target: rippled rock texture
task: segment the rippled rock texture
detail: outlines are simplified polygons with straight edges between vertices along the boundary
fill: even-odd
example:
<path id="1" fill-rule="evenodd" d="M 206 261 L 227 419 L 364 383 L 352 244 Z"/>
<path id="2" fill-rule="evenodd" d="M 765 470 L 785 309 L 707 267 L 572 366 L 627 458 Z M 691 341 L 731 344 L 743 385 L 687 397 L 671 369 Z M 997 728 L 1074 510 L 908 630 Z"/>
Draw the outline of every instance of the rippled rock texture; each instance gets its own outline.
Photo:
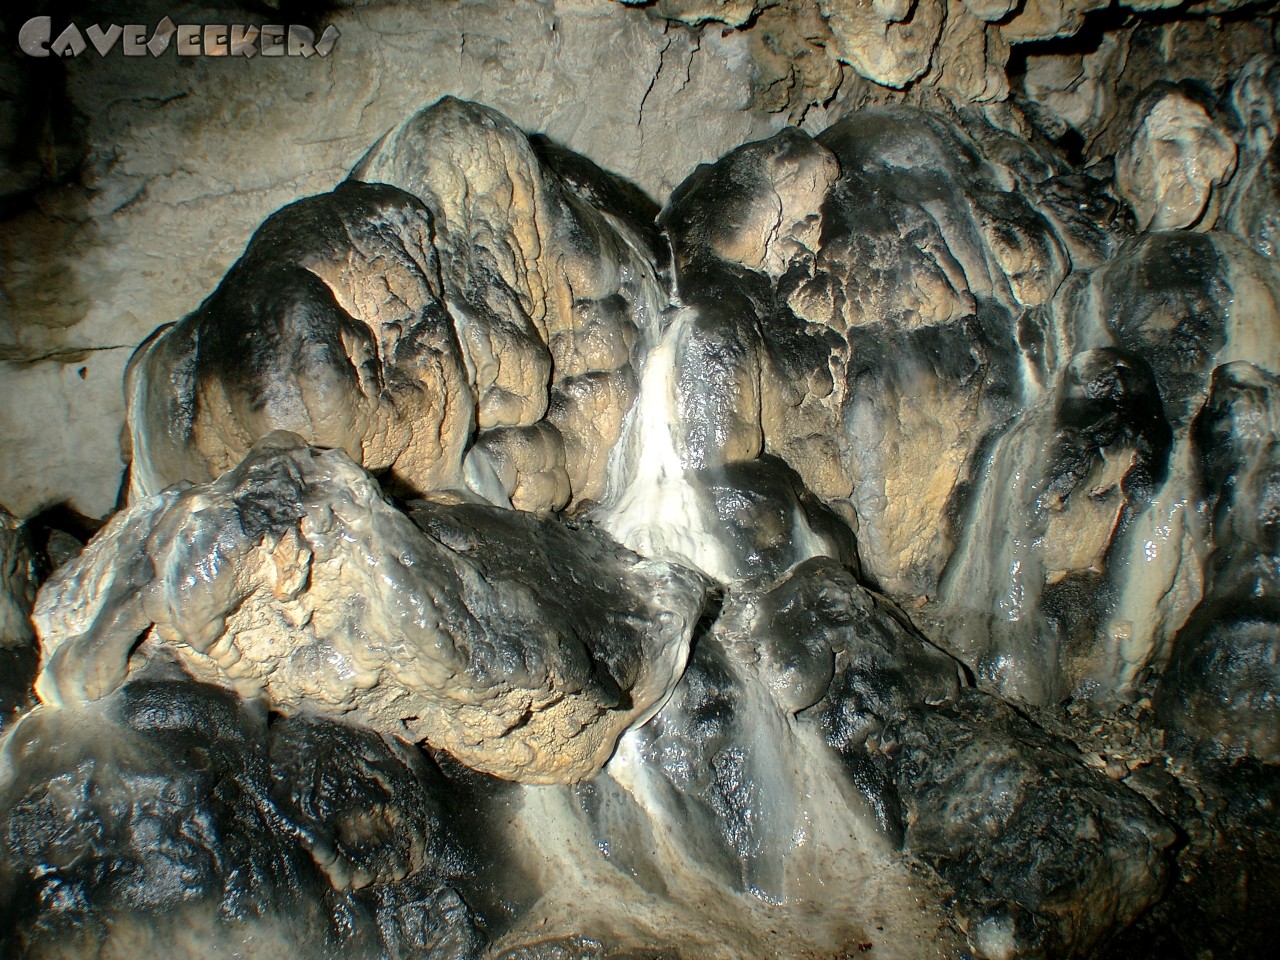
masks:
<path id="1" fill-rule="evenodd" d="M 212 484 L 169 491 L 144 500 L 107 526 L 79 560 L 47 584 L 35 614 L 46 660 L 37 691 L 45 703 L 63 705 L 102 699 L 125 681 L 140 633 L 180 658 L 193 675 L 223 682 L 247 698 L 259 697 L 278 710 L 344 717 L 389 735 L 428 741 L 485 772 L 531 782 L 575 781 L 600 770 L 622 730 L 652 713 L 678 680 L 703 603 L 703 583 L 695 572 L 629 555 L 605 536 L 494 507 L 418 505 L 407 517 L 343 453 L 302 447 L 294 434 L 270 434 L 237 467 Z"/>
<path id="2" fill-rule="evenodd" d="M 1136 124 L 1111 161 L 1082 167 L 998 113 L 892 104 L 855 109 L 814 137 L 793 127 L 695 169 L 660 211 L 633 186 L 488 108 L 447 97 L 387 132 L 334 191 L 295 202 L 269 217 L 209 299 L 140 346 L 126 374 L 133 458 L 128 501 L 78 556 L 71 550 L 34 597 L 39 700 L 7 733 L 0 776 L 0 914 L 12 956 L 301 954 L 383 957 L 1017 957 L 1257 955 L 1274 928 L 1280 630 L 1276 607 L 1280 294 L 1263 195 L 1276 123 L 1268 71 L 1253 63 L 1215 105 L 1159 82 L 1132 102 Z M 943 5 L 831 4 L 824 21 L 862 51 L 864 34 L 902 31 L 884 82 L 913 82 L 911 37 L 928 53 L 968 28 Z M 4 529 L 4 622 L 22 627 L 47 561 L 15 521 Z M 1079 28 L 1077 8 L 965 4 L 978 33 L 1050 37 Z M 668 17 L 764 17 L 751 3 L 664 3 Z M 33 640 L 6 625 L 6 648 Z"/>

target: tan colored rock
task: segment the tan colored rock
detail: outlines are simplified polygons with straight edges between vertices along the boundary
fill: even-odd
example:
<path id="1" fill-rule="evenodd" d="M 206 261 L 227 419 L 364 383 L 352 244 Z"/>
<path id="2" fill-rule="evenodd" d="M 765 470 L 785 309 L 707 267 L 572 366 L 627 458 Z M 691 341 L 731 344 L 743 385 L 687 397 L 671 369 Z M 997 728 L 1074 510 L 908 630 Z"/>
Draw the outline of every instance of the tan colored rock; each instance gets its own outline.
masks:
<path id="1" fill-rule="evenodd" d="M 834 52 L 838 59 L 851 65 L 863 77 L 888 87 L 900 89 L 925 74 L 940 36 L 946 12 L 946 0 L 917 0 L 908 20 L 899 16 L 902 4 L 895 3 L 878 5 L 867 0 L 818 0 L 818 4 L 831 29 L 836 42 Z"/>
<path id="2" fill-rule="evenodd" d="M 714 21 L 734 26 L 740 26 L 746 23 L 755 15 L 762 4 L 756 0 L 655 0 L 620 0 L 625 4 L 645 7 L 651 15 L 694 25 Z"/>
<path id="3" fill-rule="evenodd" d="M 132 450 L 131 499 L 142 499 L 177 481 L 204 482 L 236 465 L 259 438 L 280 428 L 295 431 L 312 443 L 344 449 L 370 472 L 387 472 L 396 484 L 418 494 L 462 487 L 461 464 L 475 414 L 464 358 L 443 302 L 431 215 L 418 199 L 387 185 L 345 184 L 330 194 L 297 202 L 267 219 L 218 290 L 195 313 L 153 335 L 131 360 L 125 383 Z"/>
<path id="4" fill-rule="evenodd" d="M 1215 225 L 1221 208 L 1223 187 L 1236 171 L 1237 149 L 1227 132 L 1219 127 L 1201 105 L 1175 90 L 1154 90 L 1140 101 L 1135 113 L 1136 129 L 1130 142 L 1116 156 L 1116 186 L 1133 208 L 1141 229 L 1153 231 L 1186 228 L 1209 230 Z"/>
<path id="5" fill-rule="evenodd" d="M 504 492 L 526 510 L 557 510 L 573 497 L 600 495 L 608 452 L 617 442 L 626 408 L 606 411 L 588 423 L 561 406 L 555 429 L 544 424 L 557 383 L 600 375 L 619 386 L 627 381 L 639 332 L 665 305 L 668 296 L 657 278 L 644 207 L 590 162 L 535 145 L 505 117 L 485 107 L 447 98 L 414 116 L 377 145 L 352 173 L 356 180 L 392 183 L 422 198 L 435 215 L 446 299 L 457 324 L 477 400 L 476 423 L 495 440 L 479 449 L 504 461 L 492 465 L 498 477 L 519 485 Z M 626 389 L 595 393 L 596 413 L 602 400 L 629 401 Z M 566 449 L 575 451 L 572 475 L 567 471 Z M 600 450 L 599 456 L 583 456 L 587 444 Z M 517 435 L 526 438 L 514 446 L 508 441 Z"/>
<path id="6" fill-rule="evenodd" d="M 1083 25 L 1085 16 L 1088 12 L 1108 6 L 1111 0 L 1026 0 L 1019 12 L 1000 27 L 1003 36 L 1011 44 L 1048 40 L 1057 37 L 1071 36 L 1077 33 Z"/>
<path id="7" fill-rule="evenodd" d="M 193 676 L 229 687 L 287 713 L 305 711 L 361 722 L 385 734 L 426 741 L 485 773 L 526 782 L 572 782 L 597 773 L 623 732 L 655 710 L 680 676 L 703 601 L 703 581 L 691 572 L 630 554 L 603 535 L 493 507 L 419 505 L 412 521 L 384 499 L 375 482 L 340 451 L 307 449 L 296 436 L 275 433 L 258 444 L 244 462 L 212 483 L 143 498 L 109 524 L 40 594 L 35 617 L 45 657 L 37 692 L 52 706 L 102 698 L 124 682 L 135 659 L 159 655 L 176 658 Z"/>
<path id="8" fill-rule="evenodd" d="M 1100 575 L 1106 572 L 1105 557 L 1114 539 L 1128 499 L 1123 490 L 1124 482 L 1139 461 L 1133 450 L 1110 451 L 1103 449 L 1088 475 L 1082 478 L 1069 497 L 1057 493 L 1048 497 L 1044 505 L 1048 518 L 1042 549 L 1045 585 L 1052 586 L 1071 576 Z"/>
<path id="9" fill-rule="evenodd" d="M 822 230 L 819 209 L 826 193 L 841 174 L 839 165 L 832 153 L 804 134 L 791 128 L 770 139 L 737 148 L 715 165 L 701 168 L 685 183 L 663 215 L 663 224 L 671 238 L 676 266 L 690 275 L 709 268 L 705 260 L 727 262 L 777 278 L 796 260 L 813 257 Z M 698 204 L 684 204 L 681 199 L 696 191 L 704 192 L 736 187 L 716 211 Z"/>
<path id="10" fill-rule="evenodd" d="M 1009 42 L 998 27 L 985 23 L 983 18 L 971 14 L 966 6 L 952 0 L 939 42 L 931 77 L 938 87 L 949 92 L 961 102 L 981 103 L 1004 99 L 1009 95 L 1007 69 Z"/>
<path id="11" fill-rule="evenodd" d="M 1059 121 L 1077 131 L 1090 141 L 1109 121 L 1117 103 L 1117 79 L 1124 71 L 1128 54 L 1128 37 L 1123 34 L 1105 34 L 1095 49 L 1087 53 L 1028 55 L 1023 84 L 1025 96 Z M 1058 127 L 1057 135 L 1064 133 L 1066 128 Z"/>
<path id="12" fill-rule="evenodd" d="M 635 400 L 637 392 L 636 378 L 629 367 L 613 373 L 595 373 L 558 380 L 553 389 L 547 421 L 561 433 L 564 450 L 564 465 L 575 500 L 580 503 L 599 502 L 604 495 L 613 441 L 621 436 L 625 419 Z"/>
<path id="13" fill-rule="evenodd" d="M 562 326 L 566 319 L 553 313 L 564 305 L 549 295 L 539 220 L 550 213 L 537 159 L 524 133 L 495 111 L 447 97 L 434 107 L 421 111 L 377 144 L 353 172 L 353 180 L 392 184 L 424 200 L 438 224 L 442 261 L 451 298 L 468 306 L 458 328 L 472 365 L 478 396 L 477 422 L 481 429 L 502 426 L 528 426 L 543 417 L 546 401 L 544 385 L 550 380 L 551 359 L 545 343 L 546 330 Z"/>
<path id="14" fill-rule="evenodd" d="M 1001 20 L 1018 5 L 1018 0 L 963 0 L 964 7 L 975 17 L 984 21 L 993 22 Z"/>
<path id="15" fill-rule="evenodd" d="M 290 429 L 316 444 L 339 448 L 407 494 L 455 500 L 467 493 L 532 511 L 562 510 L 579 487 L 592 500 L 602 492 L 607 463 L 632 397 L 632 357 L 641 325 L 655 322 L 668 297 L 656 273 L 651 204 L 580 157 L 529 138 L 495 111 L 448 98 L 415 116 L 370 152 L 355 177 L 331 194 L 302 201 L 270 217 L 216 293 L 192 315 L 153 336 L 133 360 L 128 376 L 133 496 L 147 496 L 176 481 L 204 482 L 238 462 L 256 440 L 276 429 Z M 594 393 L 589 411 L 561 404 L 554 427 L 546 421 L 556 384 L 593 378 L 612 387 Z M 568 472 L 565 436 L 574 452 L 573 475 Z"/>
<path id="16" fill-rule="evenodd" d="M 563 439 L 558 429 L 545 421 L 526 427 L 501 427 L 481 432 L 474 447 L 483 452 L 497 474 L 515 509 L 533 511 L 556 511 L 564 508 L 571 496 L 570 478 L 566 470 L 566 456 Z"/>
<path id="17" fill-rule="evenodd" d="M 770 113 L 785 113 L 789 123 L 800 124 L 814 106 L 829 103 L 842 84 L 841 63 L 828 52 L 835 42 L 830 28 L 814 0 L 792 0 L 764 8 L 747 35 L 757 74 L 755 104 Z"/>
<path id="18" fill-rule="evenodd" d="M 1016 187 L 1015 173 L 984 158 L 979 144 L 959 128 L 909 109 L 863 110 L 819 137 L 839 158 L 845 178 L 824 205 L 822 241 L 809 276 L 787 290 L 787 305 L 801 323 L 800 329 L 765 326 L 770 358 L 763 416 L 767 448 L 786 459 L 821 497 L 848 499 L 856 513 L 860 558 L 866 571 L 882 588 L 903 596 L 931 595 L 960 533 L 950 520 L 956 499 L 979 467 L 983 440 L 1012 412 L 1005 390 L 1014 373 L 1004 340 L 976 335 L 975 317 L 981 312 L 1011 326 L 1024 310 L 1044 308 L 1065 278 L 1070 261 L 1052 226 Z"/>
<path id="19" fill-rule="evenodd" d="M 755 459 L 763 450 L 762 405 L 767 402 L 761 383 L 763 355 L 753 320 L 765 304 L 766 290 L 756 277 L 776 279 L 798 265 L 813 261 L 822 234 L 821 211 L 823 199 L 840 174 L 833 154 L 799 131 L 787 130 L 771 139 L 743 146 L 713 166 L 701 168 L 677 192 L 662 219 L 671 240 L 680 296 L 690 313 L 684 315 L 673 346 L 674 384 L 673 410 L 681 436 L 677 452 L 685 466 L 699 469 Z"/>

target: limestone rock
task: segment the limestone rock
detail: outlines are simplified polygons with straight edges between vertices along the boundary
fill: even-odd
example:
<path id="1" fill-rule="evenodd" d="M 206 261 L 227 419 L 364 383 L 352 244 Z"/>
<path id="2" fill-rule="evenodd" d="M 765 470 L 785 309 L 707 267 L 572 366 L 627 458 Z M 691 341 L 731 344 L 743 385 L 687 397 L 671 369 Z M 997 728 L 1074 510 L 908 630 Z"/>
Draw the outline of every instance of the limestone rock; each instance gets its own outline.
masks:
<path id="1" fill-rule="evenodd" d="M 0 210 L 0 490 L 0 502 L 24 519 L 64 500 L 86 516 L 104 517 L 114 508 L 127 458 L 119 447 L 125 411 L 119 375 L 132 350 L 159 324 L 186 315 L 212 292 L 267 215 L 300 197 L 329 192 L 382 134 L 446 94 L 493 104 L 525 130 L 541 132 L 662 198 L 697 164 L 779 128 L 783 119 L 753 108 L 754 73 L 747 32 L 724 33 L 724 24 L 668 29 L 666 22 L 619 3 L 573 0 L 512 5 L 504 0 L 469 0 L 460 4 L 334 4 L 317 16 L 313 25 L 334 25 L 342 34 L 329 58 L 255 58 L 249 70 L 239 58 L 144 59 L 88 52 L 70 63 L 26 58 L 10 31 L 0 62 L 0 129 L 9 102 L 24 119 L 19 151 L 42 159 L 41 191 Z M 174 11 L 148 0 L 129 15 L 149 25 Z"/>
<path id="2" fill-rule="evenodd" d="M 1219 365 L 1241 359 L 1269 371 L 1280 370 L 1280 280 L 1269 263 L 1229 234 L 1186 232 L 1152 233 L 1127 245 L 1116 258 L 1091 278 L 1091 296 L 1080 303 L 1075 323 L 1087 331 L 1096 313 L 1104 328 L 1100 335 L 1112 338 L 1125 349 L 1146 357 L 1155 370 L 1166 410 L 1172 422 L 1184 429 L 1209 392 L 1211 372 Z"/>
<path id="3" fill-rule="evenodd" d="M 707 21 L 721 22 L 734 26 L 742 26 L 755 15 L 761 5 L 757 0 L 657 0 L 656 4 L 646 0 L 620 0 L 625 4 L 646 6 L 651 15 L 696 25 Z"/>
<path id="4" fill-rule="evenodd" d="M 30 619 L 40 578 L 40 571 L 36 547 L 28 529 L 0 506 L 0 727 L 6 727 L 10 714 L 30 703 L 32 682 L 39 663 L 35 635 Z"/>
<path id="5" fill-rule="evenodd" d="M 964 0 L 964 7 L 976 17 L 984 21 L 995 22 L 1002 19 L 1017 6 L 1016 0 Z"/>
<path id="6" fill-rule="evenodd" d="M 1280 696 L 1280 672 L 1277 668 L 1277 635 L 1280 631 L 1280 613 L 1272 596 L 1266 600 L 1240 597 L 1205 604 L 1177 636 L 1172 662 L 1161 682 L 1162 721 L 1183 740 L 1188 751 L 1231 762 L 1248 756 L 1273 765 L 1280 756 L 1280 714 L 1275 705 Z"/>
<path id="7" fill-rule="evenodd" d="M 826 744 L 838 753 L 841 763 L 883 830 L 900 842 L 904 828 L 903 809 L 890 759 L 879 749 L 887 729 L 914 707 L 942 704 L 958 696 L 962 678 L 959 665 L 910 629 L 900 611 L 858 584 L 848 571 L 820 559 L 798 567 L 762 598 L 757 628 L 768 640 L 766 662 L 778 674 L 773 686 L 789 697 L 786 703 L 819 729 Z"/>
<path id="8" fill-rule="evenodd" d="M 1221 208 L 1223 187 L 1236 171 L 1237 149 L 1227 133 L 1218 126 L 1200 104 L 1175 91 L 1156 89 L 1140 100 L 1133 119 L 1136 130 L 1130 143 L 1117 155 L 1116 186 L 1132 206 L 1141 229 L 1160 230 L 1187 228 L 1210 230 L 1216 222 Z"/>
<path id="9" fill-rule="evenodd" d="M 168 675 L 138 679 L 94 704 L 66 710 L 40 709 L 24 718 L 5 748 L 6 767 L 0 786 L 0 939 L 32 959 L 92 955 L 114 958 L 163 955 L 188 960 L 226 954 L 257 958 L 276 956 L 436 957 L 462 960 L 479 956 L 486 942 L 475 915 L 456 890 L 466 879 L 468 855 L 443 810 L 444 777 L 417 751 L 375 734 L 316 718 L 273 721 L 227 692 Z"/>
<path id="10" fill-rule="evenodd" d="M 1176 833 L 1142 798 L 1082 765 L 1073 747 L 1055 740 L 995 699 L 967 690 L 954 703 L 912 711 L 884 735 L 897 762 L 898 785 L 907 813 L 906 847 L 934 865 L 953 884 L 967 914 L 969 941 L 986 956 L 1083 955 L 1113 928 L 1132 920 L 1161 896 L 1169 869 L 1168 854 Z"/>
<path id="11" fill-rule="evenodd" d="M 268 218 L 216 292 L 196 312 L 149 338 L 130 364 L 126 386 L 131 444 L 131 500 L 137 501 L 179 481 L 204 483 L 237 465 L 257 440 L 275 430 L 292 430 L 312 443 L 343 449 L 369 472 L 389 473 L 394 483 L 416 493 L 462 487 L 462 458 L 475 418 L 462 350 L 444 304 L 430 212 L 414 197 L 386 185 L 345 184 L 332 193 L 294 203 Z"/>
<path id="12" fill-rule="evenodd" d="M 1056 37 L 1071 36 L 1078 32 L 1083 25 L 1087 12 L 1107 6 L 1107 0 L 1028 0 L 1021 9 L 1007 22 L 1000 27 L 1006 40 L 1012 43 L 1049 40 Z"/>
<path id="13" fill-rule="evenodd" d="M 1213 550 L 1204 601 L 1173 643 L 1172 660 L 1160 683 L 1158 705 L 1162 722 L 1200 752 L 1214 759 L 1234 761 L 1246 755 L 1274 765 L 1280 758 L 1280 610 L 1277 606 L 1280 584 L 1277 568 L 1280 546 L 1280 378 L 1242 361 L 1216 368 L 1210 394 L 1193 427 L 1196 460 L 1211 524 Z"/>
<path id="14" fill-rule="evenodd" d="M 1052 223 L 1066 248 L 1073 267 L 1081 271 L 1096 267 L 1112 257 L 1129 234 L 1126 221 L 1127 207 L 1110 193 L 1111 181 L 1109 170 L 1104 168 L 1051 177 L 1036 184 L 1033 190 L 1046 217 Z"/>
<path id="15" fill-rule="evenodd" d="M 818 5 L 829 25 L 836 42 L 834 52 L 839 59 L 851 65 L 863 77 L 888 87 L 900 89 L 923 75 L 929 68 L 930 60 L 941 33 L 947 9 L 946 0 L 917 0 L 916 4 L 898 3 L 879 4 L 853 0 L 818 0 Z"/>
<path id="16" fill-rule="evenodd" d="M 1280 835 L 1273 812 L 1280 803 L 1280 779 L 1274 767 L 1248 762 L 1197 767 L 1178 762 L 1170 766 L 1179 773 L 1174 777 L 1160 760 L 1137 768 L 1125 781 L 1183 829 L 1187 839 L 1176 860 L 1181 881 L 1170 885 L 1165 896 L 1130 928 L 1120 933 L 1101 955 L 1106 960 L 1115 960 L 1151 952 L 1184 959 L 1190 940 L 1198 950 L 1212 950 L 1215 955 L 1244 957 L 1265 955 L 1280 926 L 1274 908 L 1280 885 L 1275 866 L 1280 860 Z"/>
<path id="17" fill-rule="evenodd" d="M 804 123 L 810 112 L 824 108 L 848 82 L 840 62 L 829 53 L 835 42 L 830 27 L 817 4 L 811 0 L 793 0 L 766 7 L 760 11 L 754 26 L 747 34 L 757 74 L 754 102 L 758 108 L 774 114 L 785 112 L 788 122 L 798 126 Z"/>
<path id="18" fill-rule="evenodd" d="M 418 506 L 416 524 L 385 500 L 376 484 L 340 451 L 313 451 L 292 435 L 275 434 L 258 444 L 242 464 L 210 484 L 168 491 L 139 501 L 111 522 L 76 562 L 61 570 L 39 595 L 36 618 L 45 658 L 37 690 L 46 703 L 69 706 L 102 698 L 123 683 L 139 657 L 174 655 L 193 673 L 284 710 L 347 717 L 385 733 L 426 741 L 482 771 L 530 782 L 575 781 L 599 771 L 621 734 L 663 700 L 680 674 L 703 599 L 703 581 L 686 570 L 632 556 L 602 535 L 490 507 Z M 149 640 L 136 654 L 136 638 L 145 632 Z"/>
<path id="19" fill-rule="evenodd" d="M 423 198 L 437 222 L 444 296 L 455 318 L 476 396 L 475 421 L 490 439 L 476 444 L 481 454 L 495 453 L 502 462 L 491 466 L 506 480 L 505 491 L 527 509 L 559 509 L 571 495 L 566 451 L 574 450 L 573 478 L 579 481 L 579 498 L 599 497 L 604 481 L 603 460 L 617 441 L 628 404 L 633 343 L 666 303 L 650 232 L 653 212 L 647 202 L 580 158 L 567 180 L 557 177 L 551 164 L 568 164 L 563 153 L 549 155 L 546 167 L 528 138 L 497 112 L 448 98 L 410 119 L 370 152 L 353 173 L 355 179 L 394 184 Z M 620 407 L 593 418 L 591 410 L 561 401 L 553 424 L 544 422 L 552 396 L 573 397 L 575 384 L 591 378 L 607 381 L 613 389 L 595 394 L 594 402 L 615 401 Z M 520 433 L 519 455 L 509 441 L 517 434 L 496 431 L 530 428 L 542 421 L 539 431 Z"/>
<path id="20" fill-rule="evenodd" d="M 934 58 L 931 77 L 938 87 L 960 102 L 982 103 L 1006 99 L 1009 89 L 1006 67 L 1010 53 L 1009 44 L 1000 27 L 984 21 L 995 18 L 969 14 L 969 5 L 950 0 L 947 16 Z"/>
<path id="21" fill-rule="evenodd" d="M 1096 48 L 1084 53 L 1028 55 L 1023 85 L 1026 97 L 1035 106 L 1040 117 L 1053 117 L 1048 131 L 1060 137 L 1069 129 L 1075 130 L 1087 141 L 1092 140 L 1108 122 L 1117 108 L 1117 87 L 1115 78 L 1124 71 L 1128 52 L 1127 36 L 1123 34 L 1104 34 Z"/>

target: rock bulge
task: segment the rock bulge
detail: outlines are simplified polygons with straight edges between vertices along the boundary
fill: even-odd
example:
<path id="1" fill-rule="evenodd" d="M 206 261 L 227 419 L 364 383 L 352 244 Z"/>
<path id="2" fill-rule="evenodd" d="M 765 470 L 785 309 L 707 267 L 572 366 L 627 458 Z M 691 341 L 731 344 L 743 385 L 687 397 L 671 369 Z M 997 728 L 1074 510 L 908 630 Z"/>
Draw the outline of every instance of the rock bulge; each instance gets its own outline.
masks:
<path id="1" fill-rule="evenodd" d="M 40 546 L 16 520 L 0 528 L 4 652 L 40 641 L 39 704 L 11 728 L 0 773 L 0 915 L 28 956 L 103 952 L 107 928 L 171 950 L 178 922 L 260 952 L 313 928 L 318 955 L 477 957 L 844 955 L 1104 956 L 1112 936 L 1148 922 L 1231 843 L 1275 844 L 1253 804 L 1273 795 L 1279 751 L 1276 582 L 1280 291 L 1265 211 L 1274 115 L 1269 69 L 1254 63 L 1234 81 L 1230 109 L 1164 83 L 1133 99 L 1136 126 L 1111 163 L 1081 168 L 998 113 L 892 104 L 852 110 L 816 137 L 792 127 L 697 168 L 660 211 L 633 187 L 488 108 L 446 97 L 387 133 L 336 189 L 273 213 L 206 302 L 141 345 L 126 373 L 132 455 L 129 502 L 38 590 Z M 980 100 L 992 81 L 935 52 L 1073 33 L 1085 8 L 1068 4 L 884 3 L 820 3 L 841 59 L 893 86 L 939 72 Z M 752 3 L 661 2 L 664 15 L 698 22 L 766 16 Z M 1266 928 L 1256 902 L 1230 914 L 1245 932 Z"/>

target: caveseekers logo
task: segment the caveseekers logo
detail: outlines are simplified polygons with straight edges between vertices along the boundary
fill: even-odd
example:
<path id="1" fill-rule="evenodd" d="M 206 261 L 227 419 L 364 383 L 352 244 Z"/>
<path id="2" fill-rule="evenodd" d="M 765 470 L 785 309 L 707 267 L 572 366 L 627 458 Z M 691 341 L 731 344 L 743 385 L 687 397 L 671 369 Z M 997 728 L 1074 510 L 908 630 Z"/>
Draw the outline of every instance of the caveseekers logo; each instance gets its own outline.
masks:
<path id="1" fill-rule="evenodd" d="M 75 57 L 85 52 L 91 45 L 103 58 L 115 50 L 128 57 L 161 56 L 172 45 L 178 56 L 235 57 L 251 58 L 259 54 L 265 57 L 328 57 L 340 35 L 336 27 L 327 26 L 318 40 L 310 28 L 298 25 L 176 24 L 167 16 L 151 29 L 141 24 L 91 25 L 83 32 L 72 22 L 54 36 L 51 16 L 37 16 L 22 25 L 18 39 L 20 50 L 32 57 Z"/>

